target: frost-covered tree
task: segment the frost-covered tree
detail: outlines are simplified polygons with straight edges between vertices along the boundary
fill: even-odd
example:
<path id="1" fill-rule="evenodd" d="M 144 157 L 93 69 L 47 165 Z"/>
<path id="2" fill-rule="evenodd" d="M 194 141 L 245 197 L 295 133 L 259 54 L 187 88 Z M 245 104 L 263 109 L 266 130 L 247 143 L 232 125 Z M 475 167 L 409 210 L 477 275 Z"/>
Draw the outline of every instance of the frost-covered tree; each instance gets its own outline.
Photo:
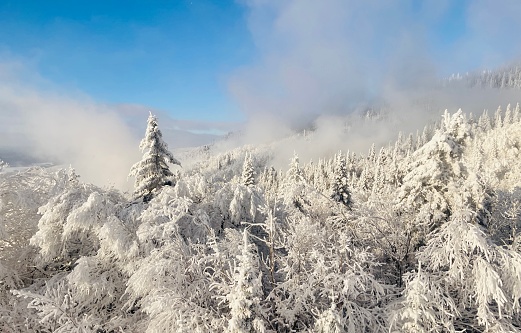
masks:
<path id="1" fill-rule="evenodd" d="M 264 204 L 264 196 L 261 190 L 255 186 L 246 186 L 242 184 L 235 184 L 233 192 L 233 196 L 229 208 L 230 219 L 233 224 L 237 226 L 244 221 L 255 222 L 258 212 L 258 208 Z"/>
<path id="2" fill-rule="evenodd" d="M 125 200 L 116 190 L 105 191 L 94 186 L 80 183 L 77 174 L 72 169 L 59 171 L 47 188 L 41 188 L 36 181 L 31 189 L 37 199 L 43 200 L 49 195 L 55 195 L 39 208 L 40 218 L 36 229 L 26 228 L 34 233 L 30 240 L 32 246 L 23 245 L 27 249 L 36 253 L 25 263 L 35 271 L 30 274 L 24 273 L 25 277 L 15 286 L 21 289 L 13 294 L 20 296 L 17 302 L 11 299 L 11 316 L 15 314 L 18 302 L 27 302 L 29 309 L 25 315 L 28 319 L 25 326 L 29 332 L 82 332 L 99 329 L 108 331 L 118 326 L 125 327 L 119 314 L 123 314 L 120 301 L 125 289 L 125 281 L 121 268 L 124 262 L 121 257 L 108 252 L 107 248 L 123 247 L 124 238 L 117 228 L 108 226 L 116 224 L 122 229 L 126 229 L 115 215 Z M 0 326 L 2 331 L 15 332 L 20 330 Z M 47 179 L 44 173 L 38 180 L 44 184 Z M 128 247 L 118 253 L 132 254 Z M 27 260 L 19 255 L 17 260 L 21 262 Z M 0 318 L 4 315 L 0 304 Z"/>
<path id="3" fill-rule="evenodd" d="M 201 332 L 222 331 L 218 323 L 213 326 L 215 318 L 214 305 L 209 289 L 210 282 L 205 274 L 206 262 L 205 246 L 192 243 L 190 239 L 185 239 L 181 234 L 179 225 L 182 220 L 190 217 L 188 210 L 190 203 L 186 198 L 177 199 L 166 191 L 162 191 L 160 195 L 154 198 L 141 217 L 144 221 L 140 225 L 137 231 L 142 257 L 130 264 L 130 276 L 126 282 L 128 287 L 126 293 L 129 298 L 127 304 L 140 312 L 139 331 L 144 332 Z M 168 209 L 163 211 L 165 201 L 168 202 Z M 202 218 L 198 222 L 204 229 L 204 222 Z"/>
<path id="4" fill-rule="evenodd" d="M 295 152 L 292 157 L 290 161 L 289 168 L 287 172 L 285 177 L 287 182 L 296 183 L 304 181 L 304 177 L 302 169 L 300 165 L 298 154 Z"/>
<path id="5" fill-rule="evenodd" d="M 447 298 L 442 288 L 431 281 L 434 278 L 424 271 L 420 265 L 417 272 L 405 274 L 405 278 L 406 286 L 403 292 L 403 296 L 397 309 L 391 314 L 390 321 L 392 332 L 405 332 L 418 333 L 437 332 L 454 331 L 454 326 L 451 320 L 454 313 L 457 313 L 457 308 L 454 300 Z"/>
<path id="6" fill-rule="evenodd" d="M 125 267 L 129 260 L 136 257 L 138 250 L 133 231 L 135 224 L 129 224 L 131 212 L 137 205 L 124 206 L 125 200 L 116 190 L 105 191 L 92 185 L 80 184 L 73 175 L 71 185 L 39 210 L 43 214 L 39 224 L 39 229 L 30 241 L 40 250 L 39 266 L 53 276 L 44 287 L 28 293 L 22 291 L 19 295 L 32 299 L 30 303 L 41 318 L 41 328 L 53 331 L 67 331 L 95 329 L 109 331 L 117 327 L 125 327 L 128 323 L 128 315 L 122 306 L 125 301 L 126 278 Z"/>
<path id="7" fill-rule="evenodd" d="M 349 230 L 355 237 L 357 242 L 360 246 L 373 249 L 372 253 L 381 264 L 376 274 L 383 281 L 403 287 L 403 274 L 413 268 L 416 263 L 415 251 L 422 235 L 418 232 L 418 227 L 413 223 L 414 215 L 404 213 L 398 214 L 393 203 L 396 193 L 396 188 L 387 185 L 379 194 L 365 201 L 357 200 L 352 208 L 348 223 Z"/>
<path id="8" fill-rule="evenodd" d="M 255 173 L 251 154 L 246 154 L 243 166 L 241 177 L 241 183 L 245 185 L 246 186 L 250 186 L 254 184 L 255 182 Z"/>
<path id="9" fill-rule="evenodd" d="M 507 126 L 511 124 L 512 122 L 512 111 L 511 106 L 512 105 L 508 104 L 506 109 L 503 121 L 504 125 Z"/>
<path id="10" fill-rule="evenodd" d="M 283 201 L 286 205 L 295 207 L 302 210 L 304 190 L 306 186 L 305 181 L 303 170 L 301 168 L 298 155 L 295 152 L 290 161 L 289 168 L 281 185 L 280 190 Z"/>
<path id="11" fill-rule="evenodd" d="M 407 276 L 407 285 L 397 310 L 393 312 L 391 323 L 399 332 L 517 332 L 521 323 L 519 315 L 521 294 L 521 256 L 518 252 L 492 243 L 485 230 L 476 223 L 476 214 L 470 210 L 460 207 L 443 226 L 432 237 L 418 255 L 421 266 L 417 273 Z"/>
<path id="12" fill-rule="evenodd" d="M 85 308 L 83 304 L 79 304 L 75 301 L 71 290 L 64 279 L 59 283 L 45 286 L 40 294 L 26 290 L 13 292 L 16 295 L 30 300 L 27 308 L 35 310 L 38 314 L 40 327 L 35 330 L 37 332 L 78 333 L 104 331 L 99 323 L 97 323 L 95 318 L 84 314 Z"/>
<path id="13" fill-rule="evenodd" d="M 266 167 L 260 176 L 259 182 L 259 186 L 261 186 L 264 190 L 266 198 L 269 201 L 276 197 L 277 192 L 279 185 L 280 180 L 280 176 L 273 166 L 269 167 Z"/>
<path id="14" fill-rule="evenodd" d="M 331 185 L 331 198 L 335 201 L 347 206 L 351 203 L 351 197 L 350 192 L 348 186 L 348 177 L 345 157 L 340 150 L 335 157 L 334 167 L 333 174 L 333 179 Z"/>
<path id="15" fill-rule="evenodd" d="M 97 196 L 93 196 L 94 193 L 102 190 L 91 184 L 80 184 L 77 179 L 74 170 L 71 169 L 68 176 L 69 182 L 62 192 L 51 198 L 47 204 L 40 207 L 38 211 L 41 217 L 38 223 L 38 229 L 31 239 L 31 244 L 37 247 L 39 251 L 40 261 L 42 264 L 55 266 L 61 269 L 68 269 L 80 256 L 94 253 L 97 249 L 97 240 L 93 233 L 91 228 L 93 223 L 102 223 L 102 217 L 96 213 L 93 213 L 93 219 L 88 220 L 88 224 L 77 224 L 77 219 L 71 217 L 71 214 L 81 207 L 90 204 L 93 209 L 105 209 L 100 203 L 95 201 L 102 200 Z"/>
<path id="16" fill-rule="evenodd" d="M 254 223 L 259 216 L 258 209 L 265 202 L 264 193 L 260 185 L 256 185 L 254 177 L 255 172 L 251 155 L 248 151 L 244 158 L 241 170 L 241 164 L 230 165 L 234 170 L 234 175 L 229 182 L 219 180 L 214 182 L 214 194 L 210 205 L 215 209 L 211 214 L 213 221 L 220 219 L 220 225 L 224 227 L 235 226 L 240 226 L 242 222 Z M 261 184 L 267 185 L 265 177 Z"/>
<path id="17" fill-rule="evenodd" d="M 153 192 L 170 182 L 169 177 L 174 176 L 169 168 L 168 163 L 180 165 L 180 163 L 172 154 L 168 149 L 167 144 L 163 141 L 162 134 L 158 126 L 157 118 L 150 113 L 148 120 L 145 136 L 142 140 L 139 146 L 140 150 L 144 153 L 142 160 L 132 166 L 129 176 L 135 176 L 135 188 L 134 193 L 136 197 L 142 197 L 148 200 Z"/>
<path id="18" fill-rule="evenodd" d="M 333 300 L 331 308 L 320 314 L 314 326 L 313 332 L 320 333 L 340 333 L 344 332 L 342 324 L 342 320 L 341 316 L 336 309 L 336 305 Z"/>
<path id="19" fill-rule="evenodd" d="M 329 223 L 322 226 L 320 222 L 298 217 L 289 222 L 285 232 L 284 256 L 280 258 L 278 275 L 283 277 L 271 292 L 269 298 L 274 303 L 278 332 L 309 331 L 313 329 L 318 332 L 331 331 L 331 327 L 336 327 L 345 332 L 383 332 L 385 328 L 385 320 L 382 316 L 381 305 L 385 302 L 388 286 L 379 282 L 373 274 L 377 264 L 371 254 L 354 246 L 348 235 L 349 229 L 344 225 L 337 224 L 333 229 Z"/>
<path id="20" fill-rule="evenodd" d="M 250 242 L 248 230 L 244 229 L 242 238 L 241 251 L 231 267 L 230 278 L 227 285 L 222 283 L 213 285 L 225 296 L 221 296 L 227 302 L 229 309 L 229 314 L 228 323 L 225 332 L 232 333 L 242 333 L 265 332 L 265 328 L 266 324 L 263 318 L 263 311 L 261 307 L 261 302 L 263 299 L 262 275 L 259 267 L 259 258 L 255 250 L 255 246 Z"/>
<path id="21" fill-rule="evenodd" d="M 490 130 L 492 127 L 491 120 L 488 114 L 488 112 L 489 111 L 485 110 L 478 120 L 478 128 L 485 132 Z"/>
<path id="22" fill-rule="evenodd" d="M 42 267 L 36 264 L 37 249 L 28 243 L 31 238 L 38 229 L 38 221 L 41 216 L 38 213 L 38 207 L 45 204 L 51 197 L 63 190 L 68 182 L 67 172 L 62 169 L 57 172 L 39 168 L 30 168 L 24 171 L 10 172 L 0 174 L 0 308 L 0 332 L 35 332 L 39 327 L 38 322 L 39 318 L 32 312 L 27 309 L 28 301 L 14 296 L 9 290 L 16 288 L 24 288 L 48 276 L 49 272 L 42 271 Z"/>
<path id="23" fill-rule="evenodd" d="M 465 179 L 468 175 L 467 169 L 462 162 L 462 156 L 467 140 L 470 135 L 470 129 L 461 110 L 453 115 L 444 113 L 442 128 L 436 132 L 431 140 L 408 158 L 402 161 L 402 168 L 407 170 L 403 178 L 403 182 L 398 193 L 398 210 L 407 211 L 416 210 L 416 224 L 431 227 L 448 217 L 450 213 L 452 193 L 462 186 L 461 180 Z"/>
<path id="24" fill-rule="evenodd" d="M 494 124 L 495 128 L 499 129 L 499 128 L 503 127 L 502 109 L 500 105 L 496 111 L 495 115 Z"/>
<path id="25" fill-rule="evenodd" d="M 517 103 L 513 113 L 512 120 L 514 122 L 518 122 L 520 121 L 521 109 L 519 103 Z"/>

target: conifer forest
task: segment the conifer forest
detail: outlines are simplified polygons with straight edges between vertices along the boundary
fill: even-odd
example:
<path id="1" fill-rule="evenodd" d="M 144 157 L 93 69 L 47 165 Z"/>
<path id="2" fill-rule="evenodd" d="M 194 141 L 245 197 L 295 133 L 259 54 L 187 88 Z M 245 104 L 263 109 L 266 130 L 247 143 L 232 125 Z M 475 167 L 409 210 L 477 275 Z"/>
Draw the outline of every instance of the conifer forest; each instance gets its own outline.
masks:
<path id="1" fill-rule="evenodd" d="M 125 171 L 135 183 L 133 193 L 83 182 L 73 167 L 35 167 L 16 169 L 1 163 L 0 182 L 0 332 L 114 332 L 322 332 L 521 332 L 521 109 L 519 104 L 506 104 L 482 114 L 468 113 L 464 110 L 449 110 L 416 134 L 396 133 L 394 140 L 381 147 L 374 145 L 364 154 L 350 152 L 350 143 L 345 141 L 345 150 L 310 161 L 300 160 L 298 150 L 286 157 L 286 169 L 273 167 L 273 145 L 247 145 L 214 154 L 210 146 L 193 151 L 204 156 L 200 162 L 190 164 L 170 149 L 161 136 L 161 119 L 150 113 L 145 134 L 139 147 L 143 157 Z M 519 71 L 450 78 L 477 86 L 514 87 L 519 84 Z M 313 141 L 313 131 L 297 134 Z"/>

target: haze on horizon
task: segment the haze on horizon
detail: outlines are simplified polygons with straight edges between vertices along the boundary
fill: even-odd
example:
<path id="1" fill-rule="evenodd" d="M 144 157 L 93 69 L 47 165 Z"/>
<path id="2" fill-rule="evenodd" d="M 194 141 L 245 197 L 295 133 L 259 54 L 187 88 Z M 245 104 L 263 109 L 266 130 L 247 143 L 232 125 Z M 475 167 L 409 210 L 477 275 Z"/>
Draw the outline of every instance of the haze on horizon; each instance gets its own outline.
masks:
<path id="1" fill-rule="evenodd" d="M 183 0 L 176 2 L 153 1 L 145 3 L 131 0 L 125 7 L 116 1 L 29 3 L 6 2 L 0 5 L 0 151 L 13 151 L 73 165 L 86 181 L 124 186 L 129 168 L 139 157 L 137 144 L 142 134 L 149 110 L 159 115 L 160 124 L 171 147 L 202 145 L 229 131 L 242 128 L 250 136 L 243 142 L 257 142 L 283 135 L 317 118 L 328 135 L 316 146 L 335 146 L 349 139 L 330 134 L 336 117 L 350 112 L 361 104 L 385 101 L 394 105 L 406 129 L 422 126 L 427 115 L 418 113 L 411 103 L 411 96 L 417 96 L 421 86 L 427 90 L 434 82 L 453 73 L 495 68 L 516 61 L 521 53 L 521 22 L 516 18 L 521 11 L 521 3 L 514 0 L 417 1 L 407 0 L 392 1 L 330 0 L 320 2 L 309 0 L 244 0 L 220 2 Z M 475 108 L 475 112 L 509 102 L 515 103 L 516 93 L 485 95 L 455 94 L 439 96 L 441 108 Z M 394 123 L 391 128 L 378 128 L 379 139 L 384 141 L 397 132 Z M 351 142 L 376 140 L 362 133 Z"/>

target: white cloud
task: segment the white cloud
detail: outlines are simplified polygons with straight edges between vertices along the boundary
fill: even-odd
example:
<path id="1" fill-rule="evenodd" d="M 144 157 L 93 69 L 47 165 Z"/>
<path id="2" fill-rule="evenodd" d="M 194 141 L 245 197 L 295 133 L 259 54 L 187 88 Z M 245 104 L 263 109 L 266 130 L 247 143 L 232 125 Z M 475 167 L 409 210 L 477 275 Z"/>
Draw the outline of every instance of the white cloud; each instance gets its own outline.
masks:
<path id="1" fill-rule="evenodd" d="M 424 126 L 431 119 L 437 119 L 440 110 L 447 108 L 454 112 L 460 107 L 469 112 L 478 113 L 495 105 L 517 102 L 508 93 L 465 91 L 438 91 L 432 94 L 432 87 L 448 69 L 460 66 L 466 68 L 473 64 L 498 64 L 510 60 L 521 51 L 521 22 L 514 17 L 521 11 L 521 3 L 516 0 L 478 0 L 465 3 L 462 17 L 453 14 L 461 4 L 445 0 L 414 1 L 410 0 L 387 1 L 375 0 L 245 0 L 240 2 L 247 7 L 250 32 L 259 52 L 255 62 L 234 72 L 229 79 L 229 91 L 241 108 L 250 118 L 246 136 L 251 135 L 257 143 L 264 132 L 266 140 L 274 139 L 273 128 L 301 128 L 317 118 L 317 136 L 329 143 L 321 146 L 341 147 L 345 150 L 355 146 L 362 151 L 374 141 L 381 142 L 394 138 L 398 130 L 413 131 Z M 367 133 L 356 131 L 346 137 L 335 130 L 335 123 L 323 120 L 350 113 L 360 105 L 384 101 L 394 112 L 391 131 L 382 124 L 372 128 L 363 127 Z M 452 19 L 460 19 L 457 25 L 462 31 L 449 32 L 443 24 Z M 442 45 L 440 39 L 462 37 L 460 43 Z M 417 105 L 424 99 L 429 100 L 430 107 L 425 110 Z M 512 47 L 507 53 L 503 46 Z M 489 45 L 496 45 L 496 49 L 489 49 Z"/>
<path id="2" fill-rule="evenodd" d="M 0 113 L 2 121 L 0 128 L 3 139 L 1 145 L 2 149 L 36 157 L 42 160 L 49 160 L 72 165 L 85 181 L 92 182 L 102 185 L 112 185 L 122 188 L 129 188 L 126 177 L 131 164 L 139 158 L 136 138 L 132 136 L 128 128 L 116 113 L 104 106 L 88 100 L 77 100 L 47 92 L 42 92 L 35 88 L 18 83 L 14 84 L 0 76 Z"/>
<path id="3" fill-rule="evenodd" d="M 98 103 L 78 92 L 73 95 L 56 92 L 60 89 L 47 82 L 20 62 L 0 62 L 0 154 L 19 156 L 23 159 L 37 159 L 44 162 L 54 162 L 73 166 L 84 181 L 102 185 L 112 185 L 121 189 L 130 189 L 133 185 L 132 181 L 126 181 L 130 167 L 142 157 L 138 147 L 139 141 L 144 134 L 149 108 L 137 105 L 109 105 Z M 191 133 L 190 130 L 200 131 L 225 130 L 235 124 L 219 123 L 212 124 L 192 121 L 181 121 L 173 119 L 165 112 L 151 110 L 159 116 L 160 127 L 170 148 L 195 146 L 210 143 L 215 139 L 216 135 Z"/>
<path id="4" fill-rule="evenodd" d="M 426 63 L 425 56 L 421 51 L 421 39 L 412 28 L 416 21 L 412 19 L 411 7 L 408 1 L 355 1 L 335 0 L 319 1 L 309 0 L 269 1 L 247 1 L 250 14 L 250 29 L 260 53 L 259 62 L 238 70 L 230 80 L 230 91 L 246 114 L 270 113 L 277 116 L 287 123 L 298 126 L 319 114 L 345 113 L 358 103 L 378 96 L 386 82 L 390 63 L 403 63 L 403 68 L 420 67 Z M 407 67 L 402 61 L 412 53 L 417 56 L 407 61 Z M 406 73 L 409 78 L 416 73 Z"/>
<path id="5" fill-rule="evenodd" d="M 391 85 L 393 90 L 415 88 L 438 78 L 439 69 L 452 68 L 455 61 L 467 70 L 469 63 L 489 64 L 498 65 L 520 54 L 521 48 L 520 21 L 515 16 L 521 12 L 521 3 L 516 0 L 483 0 L 471 1 L 464 5 L 464 17 L 451 16 L 451 12 L 459 5 L 446 0 L 413 1 L 409 0 L 388 1 L 370 0 L 290 0 L 286 1 L 270 0 L 242 1 L 248 8 L 250 30 L 258 49 L 259 55 L 256 62 L 237 70 L 230 79 L 229 89 L 243 111 L 249 115 L 270 113 L 284 122 L 297 127 L 320 114 L 346 113 L 359 103 L 383 97 Z M 456 45 L 442 45 L 439 39 L 448 38 L 449 31 L 442 32 L 443 24 L 448 19 L 462 19 L 462 40 Z M 431 51 L 445 46 L 434 55 Z"/>

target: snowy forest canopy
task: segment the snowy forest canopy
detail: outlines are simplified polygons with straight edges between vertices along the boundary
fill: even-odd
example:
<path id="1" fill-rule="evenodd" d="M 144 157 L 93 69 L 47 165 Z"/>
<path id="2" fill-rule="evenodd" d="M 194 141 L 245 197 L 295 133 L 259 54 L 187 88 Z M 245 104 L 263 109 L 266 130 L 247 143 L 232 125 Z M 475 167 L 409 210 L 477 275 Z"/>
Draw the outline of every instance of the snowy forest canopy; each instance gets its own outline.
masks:
<path id="1" fill-rule="evenodd" d="M 60 170 L 33 168 L 23 171 L 4 170 L 0 175 L 0 332 L 517 332 L 521 331 L 520 299 L 521 295 L 521 170 L 518 166 L 521 146 L 521 109 L 510 106 L 476 118 L 463 112 L 445 113 L 437 125 L 427 126 L 419 135 L 399 135 L 397 141 L 376 151 L 374 145 L 365 156 L 343 151 L 313 163 L 300 163 L 297 153 L 288 157 L 289 166 L 286 173 L 272 168 L 270 150 L 247 146 L 214 156 L 188 169 L 171 166 L 179 163 L 164 143 L 155 117 L 150 116 L 146 134 L 140 146 L 144 156 L 129 171 L 136 179 L 134 194 L 129 195 L 83 182 L 72 168 Z"/>
<path id="2" fill-rule="evenodd" d="M 469 87 L 492 88 L 502 89 L 507 88 L 521 89 L 521 64 L 519 64 L 492 71 L 488 70 L 478 73 L 467 73 L 464 75 L 457 74 L 450 77 L 446 82 L 446 84 L 456 81 L 464 81 Z"/>

